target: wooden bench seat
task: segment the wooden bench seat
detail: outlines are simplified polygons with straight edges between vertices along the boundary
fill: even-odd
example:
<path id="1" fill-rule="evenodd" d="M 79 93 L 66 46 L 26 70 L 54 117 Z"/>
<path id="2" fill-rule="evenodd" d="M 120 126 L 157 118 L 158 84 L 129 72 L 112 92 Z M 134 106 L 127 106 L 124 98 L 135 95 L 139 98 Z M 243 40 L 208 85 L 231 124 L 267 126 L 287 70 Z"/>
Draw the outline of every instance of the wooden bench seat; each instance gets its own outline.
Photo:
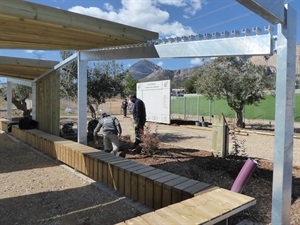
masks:
<path id="1" fill-rule="evenodd" d="M 156 224 L 165 225 L 188 225 L 201 224 L 210 225 L 215 224 L 255 204 L 257 202 L 254 198 L 247 196 L 221 188 L 214 187 L 200 193 L 194 197 L 180 202 L 134 218 L 116 224 L 119 225 L 158 225 Z"/>

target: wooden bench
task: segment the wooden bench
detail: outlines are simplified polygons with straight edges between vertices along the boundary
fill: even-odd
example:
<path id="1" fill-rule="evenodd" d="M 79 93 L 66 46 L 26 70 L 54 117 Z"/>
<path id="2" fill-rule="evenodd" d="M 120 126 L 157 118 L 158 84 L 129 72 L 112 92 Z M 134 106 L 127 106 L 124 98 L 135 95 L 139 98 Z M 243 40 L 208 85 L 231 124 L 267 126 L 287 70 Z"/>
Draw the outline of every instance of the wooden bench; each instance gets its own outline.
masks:
<path id="1" fill-rule="evenodd" d="M 116 224 L 119 225 L 155 225 L 159 224 L 164 225 L 186 225 L 201 224 L 210 225 L 218 223 L 251 206 L 256 203 L 256 199 L 244 195 L 221 188 L 214 187 L 200 193 L 194 197 L 180 202 L 134 218 Z"/>
<path id="2" fill-rule="evenodd" d="M 10 121 L 11 120 L 4 119 L 0 119 L 0 129 L 6 132 L 8 132 L 8 125 Z"/>
<path id="3" fill-rule="evenodd" d="M 15 124 L 12 128 L 12 135 L 31 145 L 42 152 L 68 165 L 97 181 L 101 182 L 127 196 L 131 198 L 147 205 L 157 211 L 120 223 L 121 224 L 158 224 L 157 221 L 161 221 L 161 224 L 213 224 L 223 220 L 255 204 L 255 199 L 253 198 L 210 185 L 202 182 L 174 174 L 149 166 L 138 163 L 125 158 L 115 156 L 111 154 L 71 141 L 37 130 L 21 130 Z M 154 222 L 149 222 L 152 217 Z"/>

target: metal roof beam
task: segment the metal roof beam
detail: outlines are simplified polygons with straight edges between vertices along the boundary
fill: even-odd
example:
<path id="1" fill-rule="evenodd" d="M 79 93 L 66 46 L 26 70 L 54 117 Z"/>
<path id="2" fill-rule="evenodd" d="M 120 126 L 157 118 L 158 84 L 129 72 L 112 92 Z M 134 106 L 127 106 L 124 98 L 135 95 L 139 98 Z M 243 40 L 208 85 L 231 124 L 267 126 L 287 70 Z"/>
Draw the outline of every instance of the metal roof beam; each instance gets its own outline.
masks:
<path id="1" fill-rule="evenodd" d="M 285 23 L 284 6 L 284 0 L 235 0 L 238 2 L 251 10 L 265 19 L 274 24 L 283 23 L 281 24 Z"/>
<path id="2" fill-rule="evenodd" d="M 154 46 L 153 45 L 150 45 L 146 46 L 127 46 L 115 48 L 110 48 L 102 49 L 91 51 L 81 51 L 80 58 L 81 56 L 81 60 L 93 61 L 98 60 L 119 60 L 147 58 L 159 58 L 159 56 Z"/>
<path id="3" fill-rule="evenodd" d="M 93 61 L 98 60 L 109 60 L 149 58 L 172 58 L 213 57 L 227 56 L 266 55 L 273 54 L 275 39 L 269 34 L 262 35 L 238 37 L 190 41 L 185 41 L 169 42 L 165 39 L 165 43 L 143 46 L 135 45 L 116 47 L 118 48 L 108 48 L 89 51 L 81 51 L 81 60 Z"/>
<path id="4" fill-rule="evenodd" d="M 183 42 L 170 43 L 155 45 L 157 51 L 160 58 L 178 58 L 201 57 L 214 57 L 227 56 L 264 55 L 269 55 L 273 53 L 272 44 L 272 39 L 270 34 L 265 35 L 261 35 L 240 37 L 227 38 L 219 39 L 213 39 L 197 41 Z"/>

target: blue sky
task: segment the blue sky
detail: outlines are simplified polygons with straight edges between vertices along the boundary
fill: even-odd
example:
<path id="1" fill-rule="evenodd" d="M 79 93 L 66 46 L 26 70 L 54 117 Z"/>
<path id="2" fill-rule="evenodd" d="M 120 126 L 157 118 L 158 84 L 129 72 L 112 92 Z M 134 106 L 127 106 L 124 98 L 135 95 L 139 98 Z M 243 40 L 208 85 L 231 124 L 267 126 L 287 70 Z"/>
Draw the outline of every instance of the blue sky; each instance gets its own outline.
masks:
<path id="1" fill-rule="evenodd" d="M 240 30 L 244 28 L 252 28 L 257 26 L 263 29 L 266 26 L 271 24 L 252 12 L 234 0 L 28 0 L 28 1 L 75 12 L 133 26 L 151 30 L 159 33 L 160 38 L 176 36 L 184 36 L 217 32 L 228 31 L 235 29 Z M 5 56 L 50 60 L 61 60 L 59 52 L 53 51 L 36 51 L 30 50 L 0 50 L 0 55 Z M 156 59 L 151 61 L 165 69 L 175 69 L 186 68 L 198 65 L 202 61 L 199 59 Z M 297 37 L 297 42 L 300 43 L 300 0 L 286 0 L 284 1 L 297 10 L 297 22 L 298 26 Z M 122 63 L 126 69 L 139 60 L 126 60 L 118 63 Z M 276 25 L 271 25 L 273 26 L 276 31 Z"/>

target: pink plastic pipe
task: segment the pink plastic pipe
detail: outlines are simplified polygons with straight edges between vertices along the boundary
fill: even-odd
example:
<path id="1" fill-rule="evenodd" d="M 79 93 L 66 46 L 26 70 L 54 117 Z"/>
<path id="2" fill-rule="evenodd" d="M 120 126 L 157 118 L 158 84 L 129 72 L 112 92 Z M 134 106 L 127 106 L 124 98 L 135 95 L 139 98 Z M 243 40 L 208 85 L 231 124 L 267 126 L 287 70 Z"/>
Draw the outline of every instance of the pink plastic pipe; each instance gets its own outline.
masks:
<path id="1" fill-rule="evenodd" d="M 251 159 L 247 159 L 247 160 L 242 168 L 239 173 L 232 186 L 231 191 L 241 193 L 239 192 L 243 192 L 242 191 L 250 177 L 257 166 L 257 162 L 255 160 Z"/>

